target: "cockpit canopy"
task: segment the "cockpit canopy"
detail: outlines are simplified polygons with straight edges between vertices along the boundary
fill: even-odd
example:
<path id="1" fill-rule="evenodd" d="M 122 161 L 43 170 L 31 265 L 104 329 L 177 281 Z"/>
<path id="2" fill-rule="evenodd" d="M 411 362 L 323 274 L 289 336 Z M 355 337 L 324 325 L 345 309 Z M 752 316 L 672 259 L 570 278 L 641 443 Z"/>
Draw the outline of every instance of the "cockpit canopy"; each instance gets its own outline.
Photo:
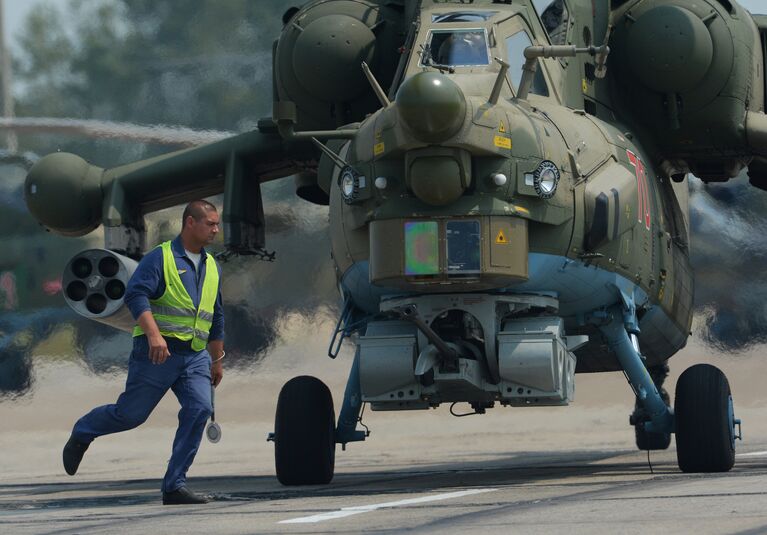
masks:
<path id="1" fill-rule="evenodd" d="M 497 11 L 453 11 L 446 13 L 438 13 L 432 15 L 432 23 L 452 23 L 475 22 L 483 22 L 488 20 L 498 13 Z"/>
<path id="2" fill-rule="evenodd" d="M 490 55 L 488 47 L 486 29 L 446 29 L 444 30 L 430 30 L 421 63 L 421 67 L 431 64 L 450 66 L 485 66 L 490 64 Z"/>

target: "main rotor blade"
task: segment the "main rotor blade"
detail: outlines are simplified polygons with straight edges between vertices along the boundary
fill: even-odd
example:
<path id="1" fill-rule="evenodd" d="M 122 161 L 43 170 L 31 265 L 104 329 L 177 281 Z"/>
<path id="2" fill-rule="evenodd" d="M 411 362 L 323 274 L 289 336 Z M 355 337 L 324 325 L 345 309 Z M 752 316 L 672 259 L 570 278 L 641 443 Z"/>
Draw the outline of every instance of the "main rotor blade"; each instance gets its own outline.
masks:
<path id="1" fill-rule="evenodd" d="M 0 117 L 0 129 L 11 130 L 21 133 L 46 133 L 70 135 L 101 139 L 118 139 L 138 142 L 185 147 L 195 147 L 224 139 L 237 134 L 233 132 L 208 130 L 195 130 L 190 128 L 161 125 L 142 125 L 127 123 L 83 119 L 19 117 L 14 118 Z"/>

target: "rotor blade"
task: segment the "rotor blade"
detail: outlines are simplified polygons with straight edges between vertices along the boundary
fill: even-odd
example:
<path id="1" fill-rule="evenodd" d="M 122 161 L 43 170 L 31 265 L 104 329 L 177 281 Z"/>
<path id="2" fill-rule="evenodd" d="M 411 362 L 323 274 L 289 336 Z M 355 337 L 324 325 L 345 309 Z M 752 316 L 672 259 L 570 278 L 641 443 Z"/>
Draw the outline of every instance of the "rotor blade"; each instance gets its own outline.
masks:
<path id="1" fill-rule="evenodd" d="M 127 123 L 83 119 L 19 117 L 14 118 L 0 117 L 0 129 L 12 130 L 18 133 L 51 133 L 102 139 L 117 139 L 156 144 L 186 147 L 192 147 L 206 144 L 224 139 L 237 134 L 233 132 L 208 130 L 198 130 L 182 127 L 159 125 L 150 126 Z"/>

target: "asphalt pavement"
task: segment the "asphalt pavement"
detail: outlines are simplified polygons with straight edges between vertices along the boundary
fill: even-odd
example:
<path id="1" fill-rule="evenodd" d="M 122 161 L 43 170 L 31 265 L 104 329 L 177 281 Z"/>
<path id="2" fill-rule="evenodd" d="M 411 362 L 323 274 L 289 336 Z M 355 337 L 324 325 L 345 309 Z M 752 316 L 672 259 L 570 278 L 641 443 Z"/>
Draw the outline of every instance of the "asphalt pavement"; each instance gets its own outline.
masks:
<path id="1" fill-rule="evenodd" d="M 180 533 L 185 534 L 324 533 L 434 533 L 445 534 L 524 533 L 716 533 L 767 534 L 767 396 L 763 387 L 766 365 L 761 348 L 735 358 L 705 354 L 694 345 L 672 361 L 671 387 L 682 369 L 703 359 L 723 367 L 731 381 L 737 416 L 743 419 L 744 442 L 739 442 L 734 470 L 720 474 L 682 474 L 677 467 L 674 441 L 667 452 L 637 452 L 628 418 L 634 398 L 621 374 L 578 375 L 575 404 L 560 408 L 496 408 L 481 416 L 453 418 L 445 406 L 437 410 L 394 413 L 367 412 L 363 418 L 373 431 L 368 441 L 337 451 L 336 476 L 329 486 L 282 487 L 274 477 L 273 446 L 265 437 L 273 428 L 275 400 L 281 386 L 291 375 L 315 374 L 330 385 L 338 408 L 352 354 L 334 360 L 296 356 L 305 337 L 301 333 L 287 350 L 278 349 L 258 369 L 240 373 L 230 369 L 216 396 L 217 419 L 224 433 L 219 444 L 203 443 L 190 473 L 189 487 L 212 498 L 208 505 L 163 507 L 159 488 L 175 430 L 178 403 L 167 395 L 146 423 L 135 430 L 98 439 L 88 451 L 76 477 L 66 476 L 61 465 L 61 450 L 76 419 L 93 406 L 114 401 L 124 382 L 124 373 L 94 377 L 75 360 L 42 359 L 35 369 L 34 389 L 21 398 L 0 401 L 0 534 Z"/>
<path id="2" fill-rule="evenodd" d="M 677 470 L 674 451 L 651 453 L 649 465 L 645 454 L 633 451 L 571 450 L 552 453 L 520 452 L 472 462 L 470 453 L 464 463 L 436 457 L 421 465 L 404 467 L 377 461 L 373 470 L 358 466 L 342 467 L 330 486 L 282 487 L 272 475 L 231 475 L 191 478 L 195 490 L 212 498 L 209 504 L 197 506 L 161 506 L 156 479 L 122 479 L 113 477 L 46 483 L 39 480 L 0 485 L 0 532 L 11 534 L 65 534 L 128 533 L 266 533 L 506 533 L 721 533 L 756 534 L 767 533 L 767 443 L 765 449 L 739 453 L 734 470 L 723 474 L 683 474 Z"/>

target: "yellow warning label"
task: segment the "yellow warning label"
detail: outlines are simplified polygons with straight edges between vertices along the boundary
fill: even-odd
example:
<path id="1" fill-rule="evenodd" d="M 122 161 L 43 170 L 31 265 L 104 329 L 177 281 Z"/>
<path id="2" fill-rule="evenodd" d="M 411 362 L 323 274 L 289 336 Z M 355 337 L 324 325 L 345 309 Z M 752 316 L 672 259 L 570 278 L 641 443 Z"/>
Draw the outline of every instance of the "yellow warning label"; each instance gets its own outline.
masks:
<path id="1" fill-rule="evenodd" d="M 494 145 L 499 148 L 512 149 L 512 140 L 508 137 L 495 135 L 494 138 Z"/>
<path id="2" fill-rule="evenodd" d="M 374 145 L 374 155 L 377 156 L 381 155 L 385 150 L 385 142 L 381 142 Z"/>
<path id="3" fill-rule="evenodd" d="M 588 91 L 588 86 L 586 78 L 582 79 L 582 89 L 583 93 L 587 93 Z"/>
<path id="4" fill-rule="evenodd" d="M 521 213 L 529 215 L 530 213 L 528 209 L 524 207 L 516 205 L 513 206 L 515 212 Z"/>
<path id="5" fill-rule="evenodd" d="M 506 128 L 504 123 L 503 120 L 500 120 L 499 123 L 498 131 L 501 133 L 506 133 Z"/>
<path id="6" fill-rule="evenodd" d="M 497 244 L 508 244 L 508 241 L 503 231 L 504 230 L 499 230 L 499 231 L 496 237 L 495 242 Z"/>

